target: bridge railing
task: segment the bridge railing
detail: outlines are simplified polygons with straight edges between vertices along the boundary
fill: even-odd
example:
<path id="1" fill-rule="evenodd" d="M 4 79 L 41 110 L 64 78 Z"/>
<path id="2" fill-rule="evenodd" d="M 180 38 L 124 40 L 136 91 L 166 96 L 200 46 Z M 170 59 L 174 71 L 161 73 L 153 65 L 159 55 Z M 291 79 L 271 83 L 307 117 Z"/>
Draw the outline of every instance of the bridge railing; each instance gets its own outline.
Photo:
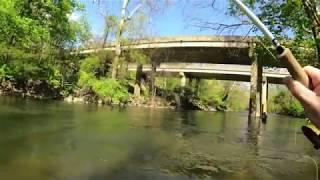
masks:
<path id="1" fill-rule="evenodd" d="M 207 79 L 208 74 L 217 75 L 231 75 L 235 77 L 234 79 L 237 80 L 236 76 L 242 76 L 251 77 L 251 65 L 244 65 L 222 64 L 217 64 L 197 63 L 162 63 L 155 68 L 157 73 L 177 74 L 181 72 L 188 73 L 194 73 L 198 74 L 198 78 L 203 73 Z M 262 75 L 271 80 L 269 82 L 280 83 L 283 78 L 290 75 L 286 68 L 263 68 Z M 153 67 L 149 64 L 142 66 L 142 72 L 146 73 L 151 72 L 152 68 Z M 128 64 L 128 71 L 137 71 L 137 64 Z"/>

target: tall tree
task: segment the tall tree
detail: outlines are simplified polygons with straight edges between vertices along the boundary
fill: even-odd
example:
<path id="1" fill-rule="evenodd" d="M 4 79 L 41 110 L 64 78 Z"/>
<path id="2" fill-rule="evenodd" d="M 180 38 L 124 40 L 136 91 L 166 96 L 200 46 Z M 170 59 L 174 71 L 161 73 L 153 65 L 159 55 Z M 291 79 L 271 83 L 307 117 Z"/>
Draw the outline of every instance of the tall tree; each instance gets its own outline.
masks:
<path id="1" fill-rule="evenodd" d="M 311 27 L 309 28 L 311 28 L 317 49 L 317 53 L 318 63 L 320 60 L 320 1 L 312 0 L 302 0 L 305 11 L 311 23 L 310 22 Z"/>
<path id="2" fill-rule="evenodd" d="M 168 5 L 170 0 L 159 1 L 155 0 L 142 0 L 134 1 L 126 0 L 122 0 L 121 16 L 118 19 L 118 26 L 116 35 L 115 40 L 115 44 L 116 54 L 114 59 L 112 63 L 112 78 L 116 80 L 118 68 L 120 55 L 121 55 L 121 44 L 123 43 L 123 39 L 128 38 L 128 35 L 131 35 L 136 33 L 131 33 L 129 32 L 133 32 L 131 27 L 133 27 L 140 23 L 140 25 L 146 23 L 147 19 L 144 17 L 149 17 L 157 12 L 161 11 L 165 7 Z M 135 13 L 139 8 L 139 14 L 140 14 L 137 19 L 139 23 L 132 22 L 132 20 L 137 20 L 134 18 L 135 14 Z M 97 2 L 100 6 L 103 5 L 103 1 L 95 0 L 93 2 Z M 141 27 L 143 26 L 140 26 L 140 32 L 144 31 Z M 134 7 L 133 10 L 129 9 L 130 7 Z M 141 23 L 142 19 L 145 22 Z M 109 3 L 113 2 L 115 1 L 111 1 Z M 123 36 L 126 35 L 126 37 Z M 107 28 L 107 23 L 106 26 Z"/>
<path id="3" fill-rule="evenodd" d="M 110 16 L 105 16 L 105 21 L 104 38 L 102 46 L 104 49 L 106 42 L 107 44 L 108 39 L 111 34 L 115 33 L 118 26 L 118 20 L 117 16 L 109 15 Z"/>
<path id="4" fill-rule="evenodd" d="M 304 64 L 318 65 L 320 62 L 320 53 L 319 32 L 320 26 L 319 22 L 320 10 L 319 6 L 320 1 L 316 0 L 272 0 L 268 1 L 264 0 L 243 0 L 244 3 L 250 7 L 277 37 L 293 50 L 299 61 Z M 251 24 L 249 20 L 237 7 L 232 0 L 228 0 L 228 10 L 226 11 L 219 9 L 219 2 L 215 0 L 209 0 L 205 1 L 197 1 L 195 6 L 194 4 L 191 8 L 199 8 L 207 10 L 210 13 L 219 13 L 217 12 L 225 13 L 233 17 L 236 17 L 239 21 L 236 23 L 214 22 L 209 19 L 209 17 L 202 18 L 195 15 L 195 17 L 190 17 L 193 19 L 192 24 L 202 29 L 208 29 L 213 30 L 217 33 L 233 33 L 238 30 L 248 29 L 248 31 L 257 31 L 257 29 Z M 245 35 L 250 34 L 250 32 L 242 34 Z M 186 4 L 191 2 L 186 0 Z M 245 26 L 247 28 L 240 28 Z"/>
<path id="5" fill-rule="evenodd" d="M 45 81 L 51 83 L 55 86 L 62 82 L 62 72 L 66 68 L 65 64 L 69 64 L 73 67 L 75 63 L 64 57 L 63 51 L 74 46 L 78 46 L 81 42 L 88 38 L 88 25 L 84 20 L 74 21 L 69 16 L 76 11 L 83 8 L 76 0 L 50 0 L 46 1 L 30 0 L 0 0 L 0 63 L 1 78 L 13 81 L 18 81 L 24 83 L 31 79 Z"/>
<path id="6" fill-rule="evenodd" d="M 112 63 L 112 79 L 116 79 L 117 75 L 119 59 L 121 54 L 121 39 L 126 19 L 127 21 L 126 13 L 129 1 L 130 0 L 123 0 L 123 3 L 121 11 L 121 18 L 119 24 L 119 26 L 116 38 L 115 50 L 116 54 Z"/>
<path id="7" fill-rule="evenodd" d="M 290 43 L 291 48 L 295 51 L 297 56 L 303 64 L 308 64 L 319 65 L 320 61 L 320 45 L 319 41 L 320 33 L 320 16 L 319 1 L 313 0 L 287 0 L 289 1 L 277 0 L 268 1 L 260 0 L 246 0 L 245 3 L 255 10 L 255 12 L 264 22 L 278 37 L 282 37 L 286 39 L 290 39 L 293 43 Z M 231 0 L 231 7 L 229 11 L 231 15 L 236 16 L 242 15 L 233 4 Z M 312 49 L 315 50 L 311 52 L 307 49 Z"/>

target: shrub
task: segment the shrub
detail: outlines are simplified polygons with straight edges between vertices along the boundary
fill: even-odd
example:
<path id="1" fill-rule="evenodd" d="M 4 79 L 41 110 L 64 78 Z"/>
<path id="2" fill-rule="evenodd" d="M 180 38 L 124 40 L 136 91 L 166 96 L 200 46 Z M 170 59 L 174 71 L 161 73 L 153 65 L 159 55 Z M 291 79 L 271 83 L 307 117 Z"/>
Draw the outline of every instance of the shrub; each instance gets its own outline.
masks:
<path id="1" fill-rule="evenodd" d="M 111 100 L 112 103 L 116 103 L 117 104 L 121 102 L 125 102 L 127 101 L 129 97 L 128 92 L 125 86 L 118 81 L 113 79 L 109 79 L 111 78 L 107 79 L 103 79 L 94 81 L 94 82 L 92 85 L 93 90 L 101 99 L 106 100 Z"/>
<path id="2" fill-rule="evenodd" d="M 110 103 L 114 103 L 117 104 L 121 102 L 125 102 L 128 100 L 129 96 L 125 83 L 120 81 L 109 78 L 101 77 L 97 73 L 97 71 L 100 67 L 101 62 L 98 57 L 91 57 L 87 58 L 81 62 L 79 75 L 78 86 L 80 86 L 80 88 L 91 88 L 94 92 L 99 98 Z"/>
<path id="3" fill-rule="evenodd" d="M 87 73 L 93 73 L 95 75 L 97 70 L 100 68 L 101 64 L 101 62 L 99 58 L 95 56 L 91 57 L 89 57 L 83 60 L 80 65 L 80 70 Z"/>
<path id="4" fill-rule="evenodd" d="M 79 75 L 78 86 L 85 88 L 91 87 L 97 79 L 96 78 L 94 74 L 89 72 L 90 73 L 85 72 L 81 70 L 80 69 Z"/>
<path id="5" fill-rule="evenodd" d="M 273 99 L 274 107 L 273 111 L 277 113 L 280 113 L 294 116 L 299 117 L 303 117 L 304 115 L 304 110 L 301 104 L 287 91 L 281 91 L 276 95 L 275 95 Z"/>

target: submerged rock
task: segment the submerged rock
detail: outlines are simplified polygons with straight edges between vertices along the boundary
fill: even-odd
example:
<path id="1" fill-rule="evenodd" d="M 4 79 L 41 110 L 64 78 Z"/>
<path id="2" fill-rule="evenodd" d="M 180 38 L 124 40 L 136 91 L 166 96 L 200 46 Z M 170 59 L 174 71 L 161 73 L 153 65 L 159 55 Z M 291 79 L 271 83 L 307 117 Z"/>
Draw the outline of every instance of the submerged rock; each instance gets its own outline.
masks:
<path id="1" fill-rule="evenodd" d="M 209 174 L 218 173 L 219 171 L 219 169 L 215 167 L 206 165 L 197 165 L 197 166 L 189 168 L 187 169 L 191 172 L 195 174 Z"/>
<path id="2" fill-rule="evenodd" d="M 84 98 L 82 97 L 74 97 L 73 100 L 74 103 L 80 103 L 84 102 Z"/>
<path id="3" fill-rule="evenodd" d="M 101 99 L 99 99 L 97 103 L 100 105 L 104 104 L 104 101 Z"/>
<path id="4" fill-rule="evenodd" d="M 71 103 L 73 102 L 73 96 L 69 96 L 63 99 L 65 100 L 63 101 Z"/>
<path id="5" fill-rule="evenodd" d="M 65 102 L 74 103 L 84 103 L 85 102 L 83 97 L 77 97 L 69 96 L 65 98 L 64 99 Z"/>

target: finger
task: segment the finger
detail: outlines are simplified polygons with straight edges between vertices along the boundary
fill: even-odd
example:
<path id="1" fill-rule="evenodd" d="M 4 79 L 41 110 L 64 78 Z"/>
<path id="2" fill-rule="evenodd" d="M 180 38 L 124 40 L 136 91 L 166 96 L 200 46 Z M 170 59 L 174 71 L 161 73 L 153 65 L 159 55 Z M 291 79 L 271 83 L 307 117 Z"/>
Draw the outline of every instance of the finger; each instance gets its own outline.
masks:
<path id="1" fill-rule="evenodd" d="M 320 85 L 320 70 L 311 66 L 307 66 L 305 67 L 304 68 L 304 69 L 308 76 L 311 80 L 313 87 L 318 87 L 316 86 Z"/>
<path id="2" fill-rule="evenodd" d="M 295 97 L 305 106 L 310 107 L 310 106 L 314 106 L 318 103 L 316 103 L 317 97 L 315 93 L 309 89 L 307 88 L 299 82 L 294 80 L 290 77 L 286 77 L 284 80 L 284 84 L 285 83 L 289 90 L 293 95 Z"/>
<path id="3" fill-rule="evenodd" d="M 317 96 L 320 96 L 320 84 L 314 88 L 313 91 Z"/>

